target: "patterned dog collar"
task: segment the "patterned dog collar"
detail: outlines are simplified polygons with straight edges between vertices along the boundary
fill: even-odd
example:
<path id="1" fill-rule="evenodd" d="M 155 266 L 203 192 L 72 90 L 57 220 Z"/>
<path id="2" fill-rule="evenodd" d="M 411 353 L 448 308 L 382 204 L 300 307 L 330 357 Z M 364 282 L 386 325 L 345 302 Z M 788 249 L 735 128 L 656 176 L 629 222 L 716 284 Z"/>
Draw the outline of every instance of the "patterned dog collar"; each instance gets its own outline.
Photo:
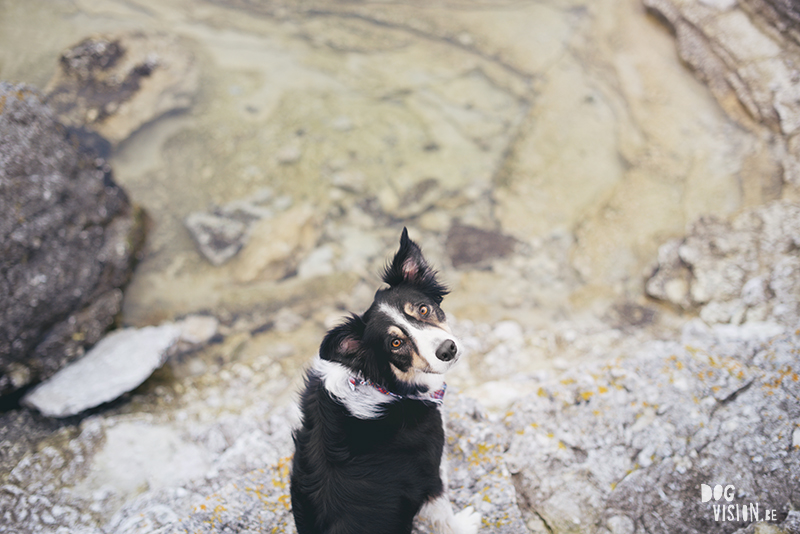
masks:
<path id="1" fill-rule="evenodd" d="M 369 386 L 386 395 L 399 399 L 404 399 L 417 400 L 427 402 L 432 402 L 436 404 L 442 405 L 447 386 L 444 382 L 441 388 L 431 392 L 419 395 L 401 395 L 388 390 L 384 387 L 369 380 L 359 377 L 350 377 L 349 380 L 350 389 L 354 392 L 357 386 Z"/>

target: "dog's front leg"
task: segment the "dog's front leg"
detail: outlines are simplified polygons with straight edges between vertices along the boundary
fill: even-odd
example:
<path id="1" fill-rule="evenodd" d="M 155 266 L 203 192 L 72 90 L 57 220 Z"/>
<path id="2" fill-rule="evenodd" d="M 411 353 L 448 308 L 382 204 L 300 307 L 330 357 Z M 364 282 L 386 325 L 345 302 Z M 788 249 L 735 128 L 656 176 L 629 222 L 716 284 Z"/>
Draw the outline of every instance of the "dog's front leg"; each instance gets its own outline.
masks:
<path id="1" fill-rule="evenodd" d="M 439 467 L 440 479 L 444 488 L 442 494 L 426 502 L 418 514 L 430 521 L 440 534 L 477 534 L 481 524 L 481 516 L 470 506 L 457 513 L 453 513 L 453 508 L 447 496 L 448 483 L 448 464 L 445 451 L 443 449 Z"/>
<path id="2" fill-rule="evenodd" d="M 420 511 L 420 515 L 433 523 L 438 532 L 442 534 L 476 534 L 480 528 L 481 520 L 481 516 L 470 506 L 458 513 L 454 514 L 451 504 L 445 493 L 427 502 Z"/>

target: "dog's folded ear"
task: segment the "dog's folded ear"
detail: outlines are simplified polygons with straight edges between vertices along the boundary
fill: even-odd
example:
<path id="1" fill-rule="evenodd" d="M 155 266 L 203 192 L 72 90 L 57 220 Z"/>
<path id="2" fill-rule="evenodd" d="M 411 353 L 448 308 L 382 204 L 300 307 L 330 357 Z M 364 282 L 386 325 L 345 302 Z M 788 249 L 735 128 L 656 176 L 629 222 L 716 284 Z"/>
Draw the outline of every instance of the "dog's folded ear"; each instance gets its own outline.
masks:
<path id="1" fill-rule="evenodd" d="M 430 296 L 438 305 L 448 292 L 447 288 L 437 280 L 437 272 L 428 265 L 419 246 L 409 238 L 407 228 L 403 228 L 400 242 L 400 247 L 393 260 L 386 268 L 383 275 L 383 280 L 392 287 L 407 284 L 414 286 Z"/>
<path id="2" fill-rule="evenodd" d="M 357 315 L 352 315 L 341 324 L 329 331 L 323 340 L 320 349 L 320 357 L 324 359 L 341 363 L 348 364 L 359 358 L 363 353 L 363 337 L 366 326 L 361 317 Z"/>

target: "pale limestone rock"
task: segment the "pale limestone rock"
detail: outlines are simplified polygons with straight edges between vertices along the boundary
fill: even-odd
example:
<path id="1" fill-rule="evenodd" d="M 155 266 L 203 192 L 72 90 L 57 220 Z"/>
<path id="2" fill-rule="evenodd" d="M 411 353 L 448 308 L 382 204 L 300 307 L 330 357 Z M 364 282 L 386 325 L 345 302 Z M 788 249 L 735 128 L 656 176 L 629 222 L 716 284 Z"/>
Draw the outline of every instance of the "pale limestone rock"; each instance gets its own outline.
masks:
<path id="1" fill-rule="evenodd" d="M 798 285 L 800 278 L 800 262 L 795 245 L 800 235 L 800 206 L 787 202 L 775 202 L 762 207 L 746 211 L 729 222 L 708 218 L 701 218 L 690 227 L 689 233 L 684 239 L 671 241 L 660 248 L 657 267 L 646 283 L 646 291 L 650 296 L 671 302 L 685 309 L 699 309 L 701 317 L 709 323 L 719 323 L 772 320 L 787 325 L 793 325 L 800 317 L 800 303 Z"/>
<path id="2" fill-rule="evenodd" d="M 46 88 L 50 102 L 62 122 L 71 126 L 89 126 L 115 145 L 122 142 L 143 125 L 167 113 L 189 108 L 198 88 L 199 72 L 193 55 L 178 37 L 161 33 L 125 32 L 87 38 L 62 54 L 59 69 Z"/>
<path id="3" fill-rule="evenodd" d="M 264 218 L 252 226 L 248 243 L 235 260 L 233 266 L 235 279 L 240 282 L 250 282 L 260 278 L 278 279 L 283 277 L 296 266 L 297 258 L 302 257 L 315 245 L 319 232 L 316 217 L 316 211 L 312 205 L 304 204 L 292 208 L 270 219 Z"/>
<path id="4" fill-rule="evenodd" d="M 772 137 L 775 145 L 775 157 L 782 163 L 784 180 L 796 185 L 800 179 L 799 167 L 800 153 L 797 149 L 796 135 L 800 127 L 800 90 L 797 83 L 796 65 L 800 54 L 796 45 L 797 20 L 792 18 L 794 10 L 786 4 L 752 0 L 735 6 L 724 2 L 702 2 L 698 0 L 645 0 L 645 5 L 659 13 L 673 28 L 678 40 L 678 49 L 682 57 L 695 69 L 697 76 L 707 84 L 714 95 L 727 112 L 753 131 Z"/>
<path id="5" fill-rule="evenodd" d="M 188 343 L 197 345 L 208 342 L 217 332 L 219 324 L 218 318 L 208 315 L 191 315 L 176 324 L 181 330 L 181 339 Z"/>
<path id="6" fill-rule="evenodd" d="M 118 330 L 106 336 L 83 357 L 74 363 L 66 367 L 25 395 L 22 402 L 49 417 L 64 417 L 74 415 L 113 400 L 138 386 L 166 361 L 169 348 L 181 337 L 181 329 L 172 323 L 161 326 Z"/>
<path id="7" fill-rule="evenodd" d="M 282 147 L 276 152 L 275 157 L 278 163 L 285 165 L 293 164 L 300 160 L 302 156 L 302 147 L 299 141 L 293 140 Z"/>
<path id="8" fill-rule="evenodd" d="M 576 219 L 600 198 L 606 197 L 622 177 L 622 165 L 615 151 L 616 144 L 614 110 L 606 95 L 594 89 L 592 80 L 579 62 L 570 57 L 565 57 L 549 70 L 534 105 L 514 147 L 513 162 L 514 172 L 507 186 L 498 190 L 496 195 L 502 207 L 497 213 L 504 231 L 522 240 L 561 228 L 570 228 Z"/>

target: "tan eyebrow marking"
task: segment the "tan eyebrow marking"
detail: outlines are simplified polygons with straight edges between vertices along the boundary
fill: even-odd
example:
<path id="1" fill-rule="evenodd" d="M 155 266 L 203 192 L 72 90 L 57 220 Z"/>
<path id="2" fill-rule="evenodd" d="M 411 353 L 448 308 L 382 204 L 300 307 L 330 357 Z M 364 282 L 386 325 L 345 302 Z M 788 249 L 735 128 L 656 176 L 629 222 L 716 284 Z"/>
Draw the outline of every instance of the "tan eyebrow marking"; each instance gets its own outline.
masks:
<path id="1" fill-rule="evenodd" d="M 399 327 L 393 325 L 389 327 L 388 332 L 389 335 L 404 339 L 406 339 L 407 336 L 405 334 Z"/>
<path id="2" fill-rule="evenodd" d="M 418 320 L 433 324 L 438 326 L 450 334 L 449 328 L 446 322 L 440 321 L 434 312 L 433 307 L 429 305 L 425 305 L 430 309 L 428 315 L 424 317 L 421 316 L 419 312 L 418 307 L 408 301 L 404 306 L 404 310 L 405 314 Z"/>

